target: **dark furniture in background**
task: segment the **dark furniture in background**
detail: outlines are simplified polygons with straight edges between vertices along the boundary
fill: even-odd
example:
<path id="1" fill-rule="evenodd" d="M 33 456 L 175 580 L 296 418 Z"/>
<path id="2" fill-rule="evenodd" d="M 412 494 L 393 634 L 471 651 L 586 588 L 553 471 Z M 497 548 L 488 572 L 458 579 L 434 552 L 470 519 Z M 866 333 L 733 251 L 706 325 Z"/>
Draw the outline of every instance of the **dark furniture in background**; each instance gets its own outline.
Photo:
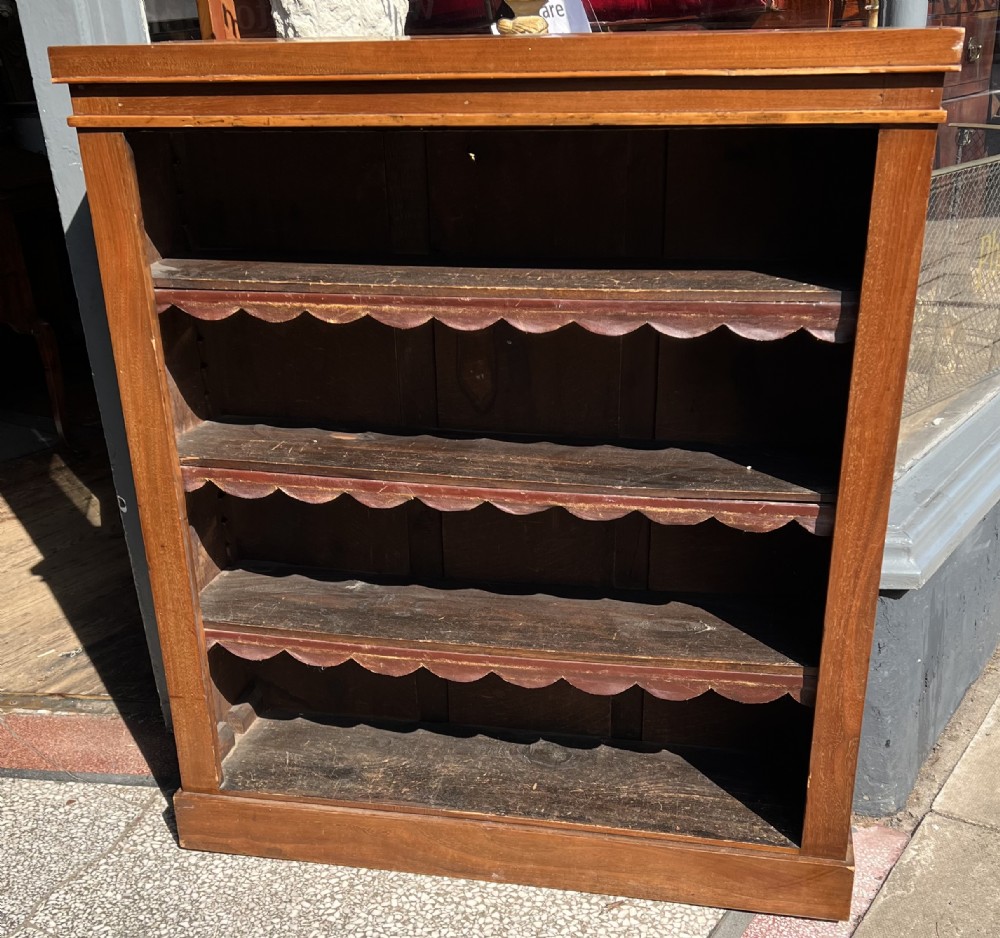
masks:
<path id="1" fill-rule="evenodd" d="M 61 323 L 75 307 L 65 271 L 65 257 L 62 242 L 46 236 L 54 229 L 44 227 L 56 213 L 50 209 L 52 198 L 51 181 L 43 158 L 9 146 L 0 145 L 0 265 L 0 324 L 22 334 L 32 336 L 37 345 L 45 377 L 56 433 L 65 441 L 67 419 L 63 372 L 56 333 L 50 320 L 54 314 Z M 25 233 L 34 259 L 35 277 L 34 287 L 26 258 Z M 42 290 L 42 304 L 37 299 L 37 286 Z"/>
<path id="2" fill-rule="evenodd" d="M 930 0 L 928 7 L 928 25 L 965 28 L 961 71 L 947 76 L 944 87 L 944 106 L 948 115 L 948 122 L 940 128 L 935 168 L 942 168 L 968 162 L 995 153 L 1000 142 L 1000 124 L 993 78 L 998 24 L 998 0 Z"/>

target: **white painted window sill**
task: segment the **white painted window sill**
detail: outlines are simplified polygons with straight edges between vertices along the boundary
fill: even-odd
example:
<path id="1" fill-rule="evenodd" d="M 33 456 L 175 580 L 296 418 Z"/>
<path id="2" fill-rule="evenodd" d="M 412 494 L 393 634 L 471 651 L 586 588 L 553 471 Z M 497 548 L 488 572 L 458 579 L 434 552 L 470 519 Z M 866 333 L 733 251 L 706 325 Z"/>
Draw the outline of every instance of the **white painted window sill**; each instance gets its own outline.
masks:
<path id="1" fill-rule="evenodd" d="M 901 430 L 880 585 L 883 590 L 902 590 L 922 587 L 1000 499 L 1000 375 L 996 375 L 935 408 L 928 408 L 904 421 Z"/>

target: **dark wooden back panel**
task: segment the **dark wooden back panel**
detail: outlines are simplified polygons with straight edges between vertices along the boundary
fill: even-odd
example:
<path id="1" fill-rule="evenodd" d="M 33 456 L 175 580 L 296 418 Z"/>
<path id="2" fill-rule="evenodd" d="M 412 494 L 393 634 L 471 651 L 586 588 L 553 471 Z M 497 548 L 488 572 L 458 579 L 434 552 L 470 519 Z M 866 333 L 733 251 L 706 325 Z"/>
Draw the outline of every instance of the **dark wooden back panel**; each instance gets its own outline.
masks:
<path id="1" fill-rule="evenodd" d="M 487 436 L 520 435 L 552 440 L 645 441 L 741 448 L 763 461 L 768 450 L 814 464 L 834 480 L 843 429 L 851 361 L 851 346 L 822 342 L 800 332 L 778 342 L 743 339 L 723 328 L 697 339 L 662 338 L 646 327 L 621 337 L 603 337 L 572 325 L 534 336 L 502 323 L 481 331 L 461 332 L 431 322 L 411 330 L 390 328 L 367 318 L 334 327 L 306 314 L 284 323 L 265 323 L 242 312 L 218 322 L 196 320 L 172 308 L 161 315 L 161 328 L 176 399 L 178 429 L 187 429 L 199 419 L 265 422 L 279 425 L 412 432 L 458 431 Z"/>
<path id="2" fill-rule="evenodd" d="M 390 131 L 380 130 L 147 130 L 131 132 L 148 231 L 161 256 L 359 262 L 425 256 L 433 262 L 542 266 L 712 266 L 833 277 L 839 286 L 857 286 L 872 179 L 875 133 L 868 128 L 770 127 L 615 131 L 584 129 Z M 311 179 L 308 199 L 288 198 L 299 171 Z"/>
<path id="3" fill-rule="evenodd" d="M 655 261 L 662 246 L 664 173 L 667 133 L 655 130 L 625 132 L 601 130 L 456 131 L 428 134 L 427 146 L 431 244 L 433 253 L 445 257 L 485 257 L 492 263 L 512 261 L 577 265 L 621 259 Z"/>
<path id="4" fill-rule="evenodd" d="M 507 584 L 512 588 L 528 586 L 555 593 L 582 588 L 599 595 L 648 590 L 674 594 L 700 594 L 704 602 L 712 595 L 769 598 L 785 605 L 794 600 L 802 610 L 801 629 L 815 632 L 828 574 L 830 539 L 811 535 L 794 524 L 763 535 L 740 531 L 711 520 L 697 525 L 657 525 L 635 514 L 607 524 L 581 520 L 558 508 L 527 516 L 514 516 L 487 505 L 470 511 L 438 513 L 416 502 L 393 509 L 370 509 L 345 496 L 324 505 L 308 505 L 279 493 L 259 499 L 238 499 L 206 486 L 188 495 L 188 514 L 195 537 L 217 566 L 279 564 L 312 567 L 343 575 L 384 577 L 411 582 L 447 579 L 467 585 Z"/>
<path id="5" fill-rule="evenodd" d="M 723 266 L 741 264 L 774 273 L 792 269 L 799 278 L 833 272 L 841 285 L 857 286 L 864 256 L 864 232 L 870 203 L 876 140 L 875 131 L 869 128 L 794 127 L 790 128 L 729 128 L 676 130 L 671 133 L 667 165 L 664 256 L 673 265 L 717 263 Z"/>

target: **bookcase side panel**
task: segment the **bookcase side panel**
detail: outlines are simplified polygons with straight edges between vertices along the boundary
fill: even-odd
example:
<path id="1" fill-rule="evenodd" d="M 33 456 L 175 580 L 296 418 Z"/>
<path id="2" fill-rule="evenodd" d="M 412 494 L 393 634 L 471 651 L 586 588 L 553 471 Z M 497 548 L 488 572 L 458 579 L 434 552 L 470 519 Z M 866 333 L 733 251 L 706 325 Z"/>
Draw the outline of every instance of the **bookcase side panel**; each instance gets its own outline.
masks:
<path id="1" fill-rule="evenodd" d="M 898 424 L 902 400 L 935 137 L 934 128 L 884 127 L 880 134 L 841 473 L 821 660 L 809 784 L 802 849 L 808 855 L 843 859 L 849 843 L 850 817 L 884 539 L 891 493 Z"/>
<path id="2" fill-rule="evenodd" d="M 198 606 L 191 571 L 184 496 L 174 440 L 173 415 L 166 389 L 165 368 L 148 265 L 139 196 L 130 150 L 121 132 L 80 133 L 80 146 L 102 275 L 108 319 L 133 466 L 140 515 L 170 699 L 182 781 L 186 790 L 212 791 L 219 783 L 217 741 L 209 705 L 210 695 Z"/>

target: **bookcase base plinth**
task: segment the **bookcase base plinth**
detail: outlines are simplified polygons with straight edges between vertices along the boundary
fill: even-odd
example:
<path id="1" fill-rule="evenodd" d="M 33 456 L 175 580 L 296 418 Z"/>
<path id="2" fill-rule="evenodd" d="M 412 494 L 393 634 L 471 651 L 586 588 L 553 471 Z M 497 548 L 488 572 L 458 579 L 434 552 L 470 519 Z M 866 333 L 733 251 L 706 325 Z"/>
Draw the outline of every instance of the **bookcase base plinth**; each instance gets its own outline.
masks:
<path id="1" fill-rule="evenodd" d="M 798 915 L 835 920 L 848 918 L 854 877 L 853 855 L 842 861 L 806 857 L 793 850 L 760 849 L 685 842 L 667 837 L 562 828 L 553 824 L 512 822 L 272 798 L 178 791 L 174 801 L 181 846 L 192 849 L 380 869 L 726 907 L 782 915 Z"/>

